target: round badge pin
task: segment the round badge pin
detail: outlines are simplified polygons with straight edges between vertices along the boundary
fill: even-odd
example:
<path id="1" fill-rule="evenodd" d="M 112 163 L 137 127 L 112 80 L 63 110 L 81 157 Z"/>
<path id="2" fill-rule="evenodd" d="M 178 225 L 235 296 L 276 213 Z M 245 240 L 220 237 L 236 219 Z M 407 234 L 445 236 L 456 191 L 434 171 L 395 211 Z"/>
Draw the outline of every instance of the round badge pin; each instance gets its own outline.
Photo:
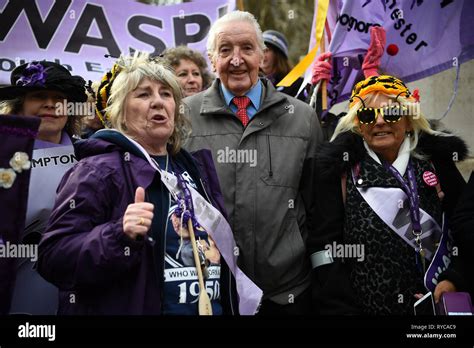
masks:
<path id="1" fill-rule="evenodd" d="M 423 174 L 423 179 L 424 181 L 427 185 L 432 187 L 437 185 L 438 184 L 438 180 L 437 176 L 433 173 L 429 171 L 425 171 Z"/>

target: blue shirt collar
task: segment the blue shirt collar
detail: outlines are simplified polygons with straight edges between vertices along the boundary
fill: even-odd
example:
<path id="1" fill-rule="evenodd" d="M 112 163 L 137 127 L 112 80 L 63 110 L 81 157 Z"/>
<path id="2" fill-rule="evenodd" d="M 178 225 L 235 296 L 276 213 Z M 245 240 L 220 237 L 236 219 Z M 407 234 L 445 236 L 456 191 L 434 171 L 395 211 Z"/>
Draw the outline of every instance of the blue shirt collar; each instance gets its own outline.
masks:
<path id="1" fill-rule="evenodd" d="M 250 98 L 251 101 L 256 110 L 258 110 L 260 106 L 260 102 L 262 94 L 262 83 L 259 78 L 258 81 L 245 95 Z M 222 91 L 227 106 L 231 105 L 231 100 L 235 97 L 223 84 L 221 80 L 220 87 Z"/>

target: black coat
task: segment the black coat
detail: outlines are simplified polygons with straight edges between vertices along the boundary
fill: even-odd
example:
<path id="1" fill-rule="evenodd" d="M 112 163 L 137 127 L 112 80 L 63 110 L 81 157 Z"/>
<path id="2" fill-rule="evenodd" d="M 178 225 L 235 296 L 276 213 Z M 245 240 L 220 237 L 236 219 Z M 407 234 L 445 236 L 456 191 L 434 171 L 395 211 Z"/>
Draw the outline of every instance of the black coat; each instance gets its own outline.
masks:
<path id="1" fill-rule="evenodd" d="M 451 225 L 453 238 L 455 243 L 459 249 L 459 267 L 464 277 L 465 281 L 464 287 L 457 290 L 466 290 L 470 292 L 472 297 L 474 298 L 474 268 L 472 264 L 472 255 L 474 255 L 474 171 L 471 175 L 464 192 L 461 196 L 453 216 Z"/>
<path id="2" fill-rule="evenodd" d="M 338 136 L 333 142 L 322 145 L 316 159 L 315 185 L 318 199 L 315 208 L 317 221 L 316 228 L 308 239 L 308 254 L 323 250 L 334 242 L 340 244 L 365 245 L 365 261 L 358 262 L 354 259 L 337 259 L 334 263 L 318 267 L 313 272 L 313 296 L 316 312 L 322 314 L 413 314 L 414 293 L 426 291 L 423 286 L 422 279 L 414 264 L 414 250 L 392 231 L 372 210 L 360 195 L 350 177 L 350 169 L 356 164 L 360 165 L 360 174 L 366 187 L 400 187 L 396 179 L 368 155 L 363 145 L 362 138 L 354 133 L 345 133 Z M 467 155 L 467 148 L 463 141 L 456 137 L 446 137 L 434 136 L 422 133 L 416 151 L 429 157 L 430 161 L 412 158 L 418 183 L 421 208 L 427 211 L 440 223 L 442 211 L 450 218 L 465 183 L 452 158 L 461 160 Z M 440 202 L 435 188 L 424 185 L 421 177 L 425 170 L 435 171 L 446 197 Z M 457 285 L 463 280 L 454 267 L 444 276 Z M 341 178 L 343 174 L 347 175 L 347 200 L 344 205 L 342 198 Z"/>

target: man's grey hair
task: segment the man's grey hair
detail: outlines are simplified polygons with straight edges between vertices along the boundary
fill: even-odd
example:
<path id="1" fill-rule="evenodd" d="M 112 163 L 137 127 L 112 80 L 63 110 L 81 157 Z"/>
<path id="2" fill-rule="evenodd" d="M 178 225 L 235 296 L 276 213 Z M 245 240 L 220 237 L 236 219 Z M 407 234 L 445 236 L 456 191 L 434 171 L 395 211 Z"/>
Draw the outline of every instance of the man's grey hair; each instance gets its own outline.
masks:
<path id="1" fill-rule="evenodd" d="M 251 13 L 237 10 L 229 13 L 220 18 L 211 26 L 208 37 L 207 44 L 207 51 L 209 56 L 212 62 L 215 57 L 217 53 L 217 36 L 221 30 L 222 26 L 231 22 L 247 22 L 251 24 L 254 28 L 256 33 L 258 45 L 262 55 L 264 50 L 265 46 L 263 39 L 262 31 L 255 17 Z"/>

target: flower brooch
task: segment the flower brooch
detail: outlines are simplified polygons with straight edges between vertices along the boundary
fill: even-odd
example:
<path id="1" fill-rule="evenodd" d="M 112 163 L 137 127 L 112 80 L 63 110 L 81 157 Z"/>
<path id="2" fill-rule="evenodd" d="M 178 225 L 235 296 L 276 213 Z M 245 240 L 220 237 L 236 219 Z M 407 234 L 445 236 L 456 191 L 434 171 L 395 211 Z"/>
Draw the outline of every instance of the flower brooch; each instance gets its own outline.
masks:
<path id="1" fill-rule="evenodd" d="M 0 187 L 7 189 L 11 188 L 15 180 L 17 175 L 16 173 L 20 173 L 24 170 L 30 169 L 31 165 L 29 158 L 27 153 L 23 152 L 16 152 L 11 159 L 9 163 L 11 168 L 4 169 L 6 168 L 0 168 Z"/>
<path id="2" fill-rule="evenodd" d="M 15 83 L 19 86 L 39 86 L 44 87 L 46 80 L 47 76 L 46 72 L 48 69 L 47 67 L 46 70 L 40 62 L 32 62 L 27 65 L 21 76 Z"/>

